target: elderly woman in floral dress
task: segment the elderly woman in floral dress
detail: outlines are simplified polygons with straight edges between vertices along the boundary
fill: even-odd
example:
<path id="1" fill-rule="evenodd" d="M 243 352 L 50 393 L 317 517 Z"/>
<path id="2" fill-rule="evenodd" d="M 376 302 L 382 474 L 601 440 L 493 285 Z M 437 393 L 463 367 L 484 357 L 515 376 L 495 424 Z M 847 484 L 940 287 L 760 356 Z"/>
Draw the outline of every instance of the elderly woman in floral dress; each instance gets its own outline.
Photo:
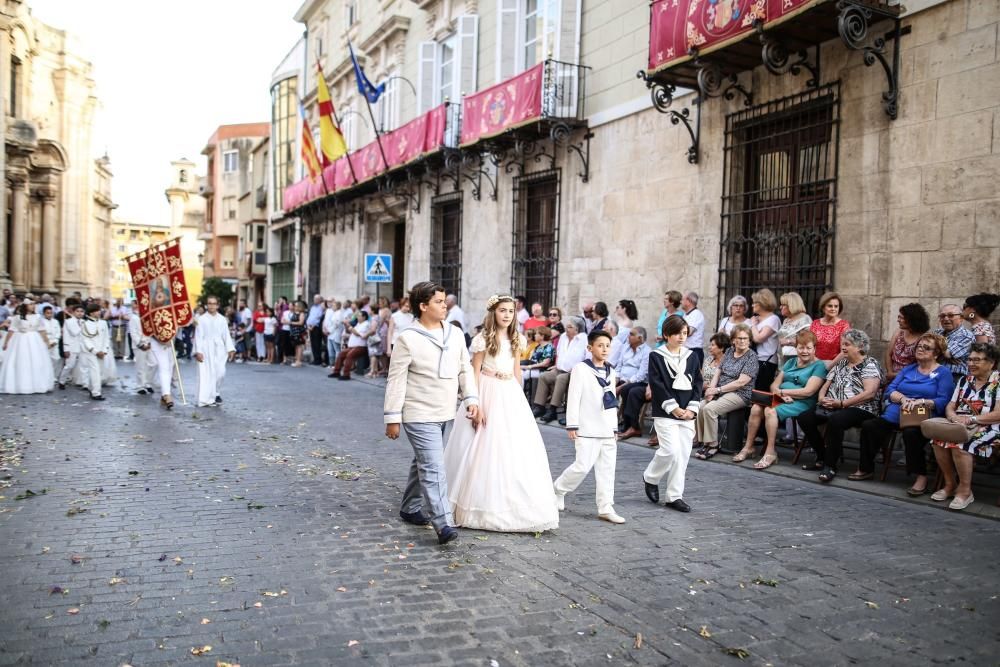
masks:
<path id="1" fill-rule="evenodd" d="M 1000 402 L 997 397 L 1000 390 L 1000 373 L 997 369 L 1000 358 L 1000 351 L 996 346 L 983 343 L 973 343 L 968 360 L 970 374 L 960 380 L 945 411 L 945 415 L 949 422 L 961 424 L 969 429 L 968 443 L 952 443 L 935 440 L 933 450 L 938 466 L 944 477 L 944 487 L 933 494 L 930 499 L 939 502 L 954 497 L 948 508 L 955 510 L 963 510 L 974 501 L 971 484 L 975 456 L 989 458 L 992 454 L 994 445 L 1000 444 Z"/>

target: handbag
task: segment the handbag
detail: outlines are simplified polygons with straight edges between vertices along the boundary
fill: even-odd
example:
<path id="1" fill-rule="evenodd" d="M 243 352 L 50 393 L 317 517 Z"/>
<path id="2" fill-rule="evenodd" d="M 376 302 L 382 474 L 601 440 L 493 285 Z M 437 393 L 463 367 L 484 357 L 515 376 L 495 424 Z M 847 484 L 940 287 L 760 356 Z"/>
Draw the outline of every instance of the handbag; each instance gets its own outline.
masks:
<path id="1" fill-rule="evenodd" d="M 930 418 L 931 413 L 926 406 L 921 405 L 912 410 L 900 408 L 900 418 L 899 423 L 900 429 L 911 427 L 921 426 L 924 421 Z"/>
<path id="2" fill-rule="evenodd" d="M 921 423 L 921 431 L 924 437 L 929 439 L 948 443 L 961 444 L 967 443 L 971 438 L 972 431 L 967 427 L 961 424 L 951 422 L 945 418 L 930 418 Z"/>
<path id="3" fill-rule="evenodd" d="M 765 407 L 775 407 L 784 403 L 781 398 L 771 392 L 768 392 L 755 389 L 751 391 L 751 403 Z"/>

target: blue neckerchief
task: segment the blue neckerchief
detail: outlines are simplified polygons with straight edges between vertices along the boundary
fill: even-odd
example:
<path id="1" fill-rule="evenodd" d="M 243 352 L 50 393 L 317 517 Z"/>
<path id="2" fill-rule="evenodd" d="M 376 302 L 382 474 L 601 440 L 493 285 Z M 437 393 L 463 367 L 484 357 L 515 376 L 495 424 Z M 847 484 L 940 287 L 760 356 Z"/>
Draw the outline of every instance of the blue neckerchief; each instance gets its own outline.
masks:
<path id="1" fill-rule="evenodd" d="M 608 380 L 611 372 L 611 366 L 605 363 L 602 369 L 598 369 L 590 359 L 583 361 L 594 371 L 594 375 L 598 383 L 603 388 L 603 401 L 604 409 L 617 409 L 618 405 L 618 400 Z M 604 378 L 599 374 L 602 370 L 604 374 Z"/>

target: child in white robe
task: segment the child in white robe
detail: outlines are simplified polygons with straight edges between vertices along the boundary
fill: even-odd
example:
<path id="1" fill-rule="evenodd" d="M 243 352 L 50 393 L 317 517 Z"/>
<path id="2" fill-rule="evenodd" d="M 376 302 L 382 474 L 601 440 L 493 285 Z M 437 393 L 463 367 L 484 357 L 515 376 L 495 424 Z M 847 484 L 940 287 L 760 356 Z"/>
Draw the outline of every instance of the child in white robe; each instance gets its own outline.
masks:
<path id="1" fill-rule="evenodd" d="M 150 338 L 143 333 L 142 329 L 141 318 L 138 313 L 133 311 L 129 317 L 128 332 L 131 338 L 136 372 L 136 384 L 138 388 L 138 393 L 144 395 L 153 393 L 152 382 L 153 368 L 156 362 L 150 351 Z"/>
<path id="2" fill-rule="evenodd" d="M 81 322 L 84 312 L 83 305 L 75 304 L 68 309 L 62 329 L 64 355 L 69 355 L 64 358 L 63 366 L 58 378 L 58 385 L 60 389 L 65 389 L 66 383 L 71 380 L 78 365 L 82 344 Z"/>
<path id="3" fill-rule="evenodd" d="M 199 384 L 197 406 L 203 407 L 221 404 L 221 388 L 225 373 L 225 365 L 227 361 L 232 361 L 235 355 L 235 347 L 231 337 L 226 317 L 218 313 L 218 299 L 211 295 L 206 301 L 207 312 L 199 317 L 195 329 L 193 350 L 195 358 L 199 364 L 198 369 Z"/>
<path id="4" fill-rule="evenodd" d="M 111 353 L 110 339 L 107 324 L 104 320 L 97 319 L 101 308 L 99 304 L 93 303 L 86 308 L 86 316 L 80 323 L 82 336 L 79 363 L 81 376 L 84 386 L 88 389 L 93 400 L 105 400 L 102 394 L 102 363 L 104 358 Z"/>

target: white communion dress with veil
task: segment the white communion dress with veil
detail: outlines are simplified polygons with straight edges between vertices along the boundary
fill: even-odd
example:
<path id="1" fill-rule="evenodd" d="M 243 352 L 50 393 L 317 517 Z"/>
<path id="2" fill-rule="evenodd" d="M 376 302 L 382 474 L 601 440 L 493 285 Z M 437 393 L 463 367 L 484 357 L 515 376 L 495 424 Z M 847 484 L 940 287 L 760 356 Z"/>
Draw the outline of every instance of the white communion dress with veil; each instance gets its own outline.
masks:
<path id="1" fill-rule="evenodd" d="M 486 421 L 477 429 L 466 416 L 464 407 L 460 407 L 444 455 L 450 500 L 456 522 L 461 527 L 502 532 L 536 532 L 558 527 L 558 514 L 546 450 L 535 420 L 520 385 L 515 378 L 510 340 L 503 340 L 497 356 L 485 355 L 479 380 L 479 402 Z M 473 354 L 486 351 L 486 341 L 480 334 L 473 338 L 471 349 Z"/>

